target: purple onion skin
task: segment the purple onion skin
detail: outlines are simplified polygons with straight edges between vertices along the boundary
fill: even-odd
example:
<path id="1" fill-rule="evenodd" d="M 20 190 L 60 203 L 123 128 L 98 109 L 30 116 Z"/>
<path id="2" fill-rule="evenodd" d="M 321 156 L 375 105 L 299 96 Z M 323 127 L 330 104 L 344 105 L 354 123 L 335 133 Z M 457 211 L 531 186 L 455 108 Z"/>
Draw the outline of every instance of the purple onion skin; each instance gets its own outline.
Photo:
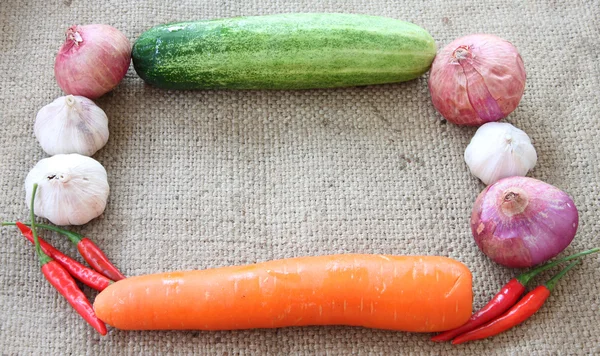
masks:
<path id="1" fill-rule="evenodd" d="M 525 177 L 510 177 L 502 179 L 483 190 L 475 201 L 471 218 L 471 229 L 476 242 L 481 251 L 498 264 L 513 268 L 526 268 L 542 263 L 554 257 L 564 250 L 572 241 L 577 231 L 579 218 L 574 202 L 566 193 L 551 185 L 536 179 Z"/>

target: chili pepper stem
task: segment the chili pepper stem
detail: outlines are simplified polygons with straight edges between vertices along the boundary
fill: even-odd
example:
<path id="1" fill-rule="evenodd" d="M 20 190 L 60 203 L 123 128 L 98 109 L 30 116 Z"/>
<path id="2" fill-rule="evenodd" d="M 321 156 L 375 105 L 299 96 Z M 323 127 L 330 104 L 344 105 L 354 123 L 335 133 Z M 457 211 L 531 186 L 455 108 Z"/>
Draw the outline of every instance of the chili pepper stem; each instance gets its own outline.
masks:
<path id="1" fill-rule="evenodd" d="M 542 272 L 552 268 L 559 264 L 571 260 L 576 259 L 580 257 L 600 251 L 600 248 L 594 248 L 588 250 L 577 253 L 560 259 L 553 261 L 529 271 L 524 273 L 520 275 L 516 278 L 522 285 L 526 285 L 537 275 Z"/>
<path id="2" fill-rule="evenodd" d="M 32 192 L 30 212 L 32 234 L 34 239 L 35 247 L 41 266 L 42 266 L 52 261 L 52 258 L 47 255 L 42 249 L 39 241 L 36 229 L 34 208 L 35 196 L 38 188 L 38 184 L 34 183 Z"/>
<path id="3" fill-rule="evenodd" d="M 36 224 L 37 227 L 53 231 L 64 235 L 68 237 L 70 241 L 76 245 L 85 237 L 77 233 L 60 228 L 55 226 L 43 224 Z M 14 222 L 2 222 L 1 226 L 13 226 L 17 224 Z M 22 223 L 27 226 L 31 226 L 31 223 Z"/>
<path id="4" fill-rule="evenodd" d="M 581 261 L 577 259 L 562 270 L 554 276 L 548 281 L 544 284 L 548 289 L 551 292 L 554 288 L 559 279 L 560 279 L 571 269 Z"/>

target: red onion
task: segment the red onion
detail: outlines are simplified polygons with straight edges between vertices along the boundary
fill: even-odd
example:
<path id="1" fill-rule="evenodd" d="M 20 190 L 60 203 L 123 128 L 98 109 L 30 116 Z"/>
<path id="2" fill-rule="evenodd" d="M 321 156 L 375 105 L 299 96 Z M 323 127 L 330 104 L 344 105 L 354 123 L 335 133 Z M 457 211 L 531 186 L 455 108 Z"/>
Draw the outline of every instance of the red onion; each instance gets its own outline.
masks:
<path id="1" fill-rule="evenodd" d="M 510 267 L 529 267 L 546 261 L 557 255 L 570 244 L 576 233 L 578 225 L 578 212 L 573 201 L 566 193 L 551 185 L 532 178 L 516 176 L 502 179 L 483 190 L 476 200 L 471 217 L 471 229 L 478 247 L 489 257 L 497 263 Z"/>
<path id="2" fill-rule="evenodd" d="M 131 55 L 131 46 L 129 41 L 120 31 L 108 25 L 101 24 L 83 25 L 75 25 L 66 30 L 66 40 L 60 49 L 55 62 L 55 76 L 59 86 L 66 94 L 78 95 L 93 99 L 99 97 L 113 89 L 122 80 L 129 68 Z"/>
<path id="3" fill-rule="evenodd" d="M 454 124 L 473 125 L 479 125 L 489 122 L 497 121 L 505 117 L 515 109 L 520 101 L 524 91 L 526 75 L 523 61 L 516 48 L 510 42 L 493 35 L 478 34 L 461 37 L 449 44 L 438 53 L 432 65 L 429 78 L 429 88 L 433 104 L 443 117 Z"/>

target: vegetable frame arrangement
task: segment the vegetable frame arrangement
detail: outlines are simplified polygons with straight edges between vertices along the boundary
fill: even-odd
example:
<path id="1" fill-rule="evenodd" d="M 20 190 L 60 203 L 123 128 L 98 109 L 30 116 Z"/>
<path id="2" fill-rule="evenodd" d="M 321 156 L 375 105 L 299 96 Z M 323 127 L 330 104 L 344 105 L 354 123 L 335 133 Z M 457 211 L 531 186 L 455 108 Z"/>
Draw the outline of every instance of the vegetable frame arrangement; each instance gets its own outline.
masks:
<path id="1" fill-rule="evenodd" d="M 34 245 L 44 276 L 98 333 L 107 334 L 106 324 L 124 330 L 165 330 L 172 329 L 221 330 L 320 325 L 343 325 L 413 332 L 442 332 L 431 339 L 457 344 L 494 336 L 523 322 L 541 308 L 557 282 L 585 256 L 600 251 L 598 247 L 551 261 L 573 241 L 579 222 L 579 214 L 572 199 L 558 188 L 525 176 L 537 164 L 537 154 L 529 135 L 508 123 L 497 123 L 516 109 L 524 93 L 526 76 L 523 60 L 514 45 L 498 36 L 483 34 L 460 37 L 438 52 L 432 35 L 415 24 L 384 17 L 348 14 L 282 14 L 163 24 L 147 30 L 132 45 L 122 33 L 108 25 L 70 26 L 55 62 L 56 81 L 66 94 L 39 110 L 33 131 L 43 150 L 53 156 L 39 161 L 27 175 L 25 187 L 31 222 L 3 222 L 2 226 L 15 226 Z M 164 89 L 302 89 L 347 87 L 400 82 L 418 78 L 431 68 L 428 83 L 433 105 L 446 120 L 458 125 L 481 126 L 465 151 L 464 159 L 471 173 L 487 185 L 474 203 L 470 223 L 474 241 L 484 254 L 502 266 L 522 268 L 535 267 L 508 282 L 489 303 L 472 315 L 472 274 L 463 263 L 443 256 L 406 256 L 355 254 L 298 257 L 246 265 L 125 277 L 91 239 L 56 226 L 35 223 L 35 215 L 58 225 L 84 225 L 101 214 L 106 207 L 109 191 L 106 169 L 91 157 L 108 142 L 108 117 L 92 100 L 114 89 L 124 77 L 132 60 L 136 73 L 149 84 Z M 89 266 L 77 262 L 38 236 L 40 227 L 69 237 Z M 521 297 L 536 276 L 569 261 L 554 277 Z M 100 292 L 92 306 L 74 279 Z"/>

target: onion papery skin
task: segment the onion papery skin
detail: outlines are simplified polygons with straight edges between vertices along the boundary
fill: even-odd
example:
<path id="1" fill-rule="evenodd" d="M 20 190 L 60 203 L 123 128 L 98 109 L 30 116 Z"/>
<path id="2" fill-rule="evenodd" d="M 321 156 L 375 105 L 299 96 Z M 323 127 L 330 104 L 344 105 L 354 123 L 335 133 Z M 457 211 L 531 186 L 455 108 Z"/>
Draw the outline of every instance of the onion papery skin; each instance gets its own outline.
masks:
<path id="1" fill-rule="evenodd" d="M 497 36 L 486 34 L 476 34 L 462 37 L 457 39 L 446 46 L 438 53 L 432 64 L 428 84 L 433 104 L 440 114 L 446 119 L 454 124 L 461 125 L 477 126 L 489 122 L 497 121 L 509 115 L 518 105 L 524 93 L 526 77 L 525 67 L 522 58 L 513 44 Z"/>
<path id="2" fill-rule="evenodd" d="M 66 40 L 58 52 L 55 62 L 55 77 L 60 88 L 67 94 L 83 96 L 93 100 L 107 93 L 116 87 L 127 73 L 131 60 L 131 45 L 127 37 L 118 30 L 111 26 L 103 24 L 75 25 L 70 27 L 66 32 Z"/>
<path id="3" fill-rule="evenodd" d="M 502 265 L 513 268 L 526 268 L 542 263 L 554 257 L 564 250 L 572 241 L 577 231 L 579 218 L 577 209 L 573 201 L 566 193 L 551 185 L 533 178 L 515 176 L 502 179 L 483 190 L 477 198 L 473 208 L 470 224 L 475 241 L 482 252 L 494 261 Z"/>

